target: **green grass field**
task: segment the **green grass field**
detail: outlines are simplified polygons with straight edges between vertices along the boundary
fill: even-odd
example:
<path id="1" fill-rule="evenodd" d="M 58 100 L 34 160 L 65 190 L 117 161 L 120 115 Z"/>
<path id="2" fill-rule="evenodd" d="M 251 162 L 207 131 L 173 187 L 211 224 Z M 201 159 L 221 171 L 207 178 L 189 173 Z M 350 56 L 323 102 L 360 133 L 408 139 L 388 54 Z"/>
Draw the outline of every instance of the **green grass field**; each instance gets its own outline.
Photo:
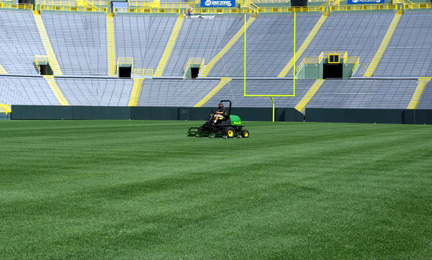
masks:
<path id="1" fill-rule="evenodd" d="M 432 259 L 432 126 L 418 125 L 395 125 L 246 122 L 252 136 L 248 139 L 228 139 L 188 138 L 186 133 L 189 126 L 199 126 L 202 122 L 144 121 L 0 121 L 1 154 L 0 170 L 0 259 L 355 259 Z"/>

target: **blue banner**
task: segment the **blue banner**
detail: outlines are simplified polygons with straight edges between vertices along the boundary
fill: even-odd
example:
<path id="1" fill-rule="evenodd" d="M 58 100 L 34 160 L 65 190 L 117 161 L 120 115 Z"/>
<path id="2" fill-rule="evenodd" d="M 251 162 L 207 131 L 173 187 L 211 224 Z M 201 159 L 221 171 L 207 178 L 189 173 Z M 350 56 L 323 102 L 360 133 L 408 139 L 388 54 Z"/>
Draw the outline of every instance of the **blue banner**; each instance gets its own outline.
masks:
<path id="1" fill-rule="evenodd" d="M 221 1 L 217 0 L 201 0 L 201 7 L 235 7 L 235 4 L 236 6 L 235 0 L 225 0 Z"/>
<path id="2" fill-rule="evenodd" d="M 384 4 L 385 2 L 385 0 L 374 0 L 376 1 L 370 0 L 348 0 L 348 4 Z"/>

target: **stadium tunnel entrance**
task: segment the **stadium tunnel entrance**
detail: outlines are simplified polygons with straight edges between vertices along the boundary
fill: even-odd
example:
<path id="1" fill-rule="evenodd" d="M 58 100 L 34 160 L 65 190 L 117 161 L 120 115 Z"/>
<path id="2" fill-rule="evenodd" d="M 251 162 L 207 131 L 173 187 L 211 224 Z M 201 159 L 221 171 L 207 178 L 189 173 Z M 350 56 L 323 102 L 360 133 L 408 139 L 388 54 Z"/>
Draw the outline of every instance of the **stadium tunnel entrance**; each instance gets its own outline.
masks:
<path id="1" fill-rule="evenodd" d="M 200 72 L 204 65 L 204 58 L 191 58 L 187 63 L 184 69 L 184 78 L 187 79 L 194 79 L 198 77 Z"/>
<path id="2" fill-rule="evenodd" d="M 40 65 L 40 74 L 43 75 L 54 75 L 53 71 L 49 64 L 45 64 L 47 65 Z"/>
<path id="3" fill-rule="evenodd" d="M 191 78 L 193 79 L 197 78 L 199 74 L 200 68 L 191 68 Z"/>
<path id="4" fill-rule="evenodd" d="M 338 52 L 328 51 L 326 52 L 322 52 L 319 56 L 311 57 L 305 57 L 298 68 L 296 76 L 300 79 L 323 79 L 332 78 L 349 79 L 354 73 L 359 63 L 359 57 L 349 56 L 347 52 Z"/>
<path id="5" fill-rule="evenodd" d="M 117 62 L 118 70 L 118 77 L 121 78 L 131 78 L 133 69 L 133 58 L 127 57 L 119 57 Z"/>
<path id="6" fill-rule="evenodd" d="M 338 78 L 342 79 L 343 77 L 343 65 L 341 64 L 324 64 L 323 67 L 323 79 L 332 78 Z"/>
<path id="7" fill-rule="evenodd" d="M 132 68 L 133 67 L 119 67 L 119 77 L 122 78 L 131 78 Z"/>
<path id="8" fill-rule="evenodd" d="M 50 64 L 50 61 L 47 55 L 35 55 L 35 63 L 36 67 L 39 71 L 40 75 L 54 75 L 54 72 Z"/>

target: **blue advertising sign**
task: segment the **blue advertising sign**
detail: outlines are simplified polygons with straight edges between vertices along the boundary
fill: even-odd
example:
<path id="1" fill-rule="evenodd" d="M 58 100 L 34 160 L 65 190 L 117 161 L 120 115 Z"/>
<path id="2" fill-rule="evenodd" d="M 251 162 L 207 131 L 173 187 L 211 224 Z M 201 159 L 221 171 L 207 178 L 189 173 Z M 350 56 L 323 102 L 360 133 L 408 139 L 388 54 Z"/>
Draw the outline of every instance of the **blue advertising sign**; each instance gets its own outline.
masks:
<path id="1" fill-rule="evenodd" d="M 384 4 L 385 2 L 385 0 L 348 0 L 348 4 Z"/>
<path id="2" fill-rule="evenodd" d="M 236 6 L 235 0 L 201 0 L 201 7 L 235 7 L 235 4 Z"/>

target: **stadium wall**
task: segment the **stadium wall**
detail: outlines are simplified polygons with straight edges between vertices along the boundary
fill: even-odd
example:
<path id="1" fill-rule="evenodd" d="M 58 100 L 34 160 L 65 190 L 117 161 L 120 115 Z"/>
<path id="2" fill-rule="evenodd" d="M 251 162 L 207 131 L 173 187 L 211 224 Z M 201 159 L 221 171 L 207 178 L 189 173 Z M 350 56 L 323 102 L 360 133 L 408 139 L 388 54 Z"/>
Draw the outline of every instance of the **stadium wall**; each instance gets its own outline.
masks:
<path id="1" fill-rule="evenodd" d="M 208 116 L 210 112 L 208 107 L 201 108 L 187 107 L 120 107 L 98 106 L 41 106 L 13 105 L 11 119 L 14 120 L 205 120 Z M 298 122 L 333 122 L 356 123 L 379 123 L 402 124 L 432 124 L 432 110 L 386 109 L 341 109 L 319 108 L 306 108 L 306 116 L 305 116 L 293 108 L 275 108 L 275 121 Z M 239 115 L 245 121 L 272 121 L 272 108 L 242 108 L 234 107 L 233 114 Z"/>
<path id="2" fill-rule="evenodd" d="M 305 122 L 332 122 L 355 123 L 378 123 L 401 124 L 432 124 L 432 110 L 423 110 L 401 109 L 342 109 L 320 108 L 306 108 Z"/>
<path id="3" fill-rule="evenodd" d="M 12 120 L 130 120 L 203 120 L 208 117 L 210 111 L 208 107 L 201 108 L 189 107 L 120 107 L 98 106 L 51 106 L 17 105 L 12 105 Z M 272 121 L 272 108 L 241 108 L 237 107 L 232 109 L 233 114 L 238 115 L 245 121 Z M 275 120 L 280 121 L 287 121 L 304 122 L 304 115 L 293 108 L 275 108 Z"/>

